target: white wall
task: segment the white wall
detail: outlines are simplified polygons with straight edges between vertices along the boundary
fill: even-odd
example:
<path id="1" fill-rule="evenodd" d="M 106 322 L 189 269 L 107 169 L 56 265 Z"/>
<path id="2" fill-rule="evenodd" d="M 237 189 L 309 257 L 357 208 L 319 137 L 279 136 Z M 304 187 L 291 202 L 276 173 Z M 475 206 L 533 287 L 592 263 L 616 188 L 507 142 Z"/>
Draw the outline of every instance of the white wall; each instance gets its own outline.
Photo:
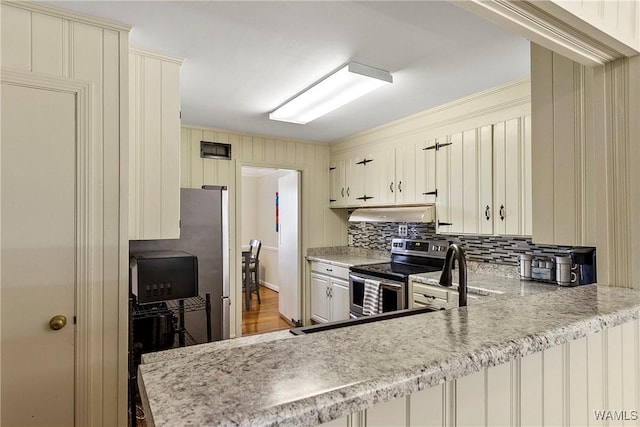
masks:
<path id="1" fill-rule="evenodd" d="M 259 239 L 258 222 L 258 178 L 251 176 L 242 176 L 242 186 L 243 190 L 242 195 L 242 204 L 243 208 L 241 213 L 242 233 L 241 243 L 243 247 L 248 246 L 250 239 Z"/>

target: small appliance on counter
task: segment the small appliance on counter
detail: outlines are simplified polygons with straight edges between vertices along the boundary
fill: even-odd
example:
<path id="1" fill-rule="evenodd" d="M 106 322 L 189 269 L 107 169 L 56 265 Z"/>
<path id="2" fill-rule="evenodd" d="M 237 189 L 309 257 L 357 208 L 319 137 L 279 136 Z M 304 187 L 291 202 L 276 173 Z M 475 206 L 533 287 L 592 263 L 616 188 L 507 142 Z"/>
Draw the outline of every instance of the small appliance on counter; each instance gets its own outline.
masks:
<path id="1" fill-rule="evenodd" d="M 182 251 L 149 251 L 132 254 L 130 264 L 130 277 L 131 293 L 136 296 L 136 304 L 146 304 L 169 300 L 190 298 L 198 295 L 198 260 L 195 255 Z"/>
<path id="2" fill-rule="evenodd" d="M 596 283 L 597 279 L 596 268 L 596 249 L 592 247 L 576 247 L 571 250 L 570 254 L 572 261 L 572 271 L 576 276 L 575 280 L 577 285 L 583 285 Z"/>
<path id="3" fill-rule="evenodd" d="M 555 279 L 555 274 L 556 268 L 555 263 L 553 258 L 547 257 L 534 257 L 532 261 L 531 272 L 531 279 L 546 282 L 553 282 Z"/>
<path id="4" fill-rule="evenodd" d="M 519 257 L 519 267 L 521 280 L 532 280 L 556 284 L 560 286 L 575 286 L 596 283 L 597 279 L 596 272 L 596 249 L 592 247 L 574 247 L 567 252 L 561 253 L 553 257 L 535 256 L 528 254 L 521 254 Z"/>

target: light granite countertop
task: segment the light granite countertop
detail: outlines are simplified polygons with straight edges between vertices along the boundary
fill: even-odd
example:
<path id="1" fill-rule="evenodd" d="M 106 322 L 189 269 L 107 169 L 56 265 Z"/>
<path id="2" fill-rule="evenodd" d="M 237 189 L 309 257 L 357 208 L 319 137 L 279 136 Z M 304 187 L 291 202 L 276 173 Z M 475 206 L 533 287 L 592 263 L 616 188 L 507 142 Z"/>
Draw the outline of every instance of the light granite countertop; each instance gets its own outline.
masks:
<path id="1" fill-rule="evenodd" d="M 588 285 L 508 299 L 492 298 L 481 304 L 359 325 L 286 339 L 278 339 L 225 348 L 211 346 L 192 353 L 141 364 L 139 368 L 139 385 L 148 414 L 149 425 L 165 426 L 184 425 L 316 425 L 410 393 L 573 340 L 640 317 L 640 291 L 596 285 Z"/>
<path id="2" fill-rule="evenodd" d="M 388 252 L 370 250 L 369 249 L 344 246 L 340 247 L 308 248 L 306 258 L 309 261 L 317 261 L 326 263 L 337 266 L 348 268 L 355 265 L 361 265 L 388 262 L 390 257 Z"/>
<path id="3" fill-rule="evenodd" d="M 513 277 L 509 277 L 491 273 L 485 271 L 479 272 L 468 271 L 467 278 L 467 286 L 468 294 L 482 296 L 510 298 L 518 296 L 525 296 L 554 291 L 562 288 L 556 284 L 521 280 L 519 276 Z M 439 281 L 441 272 L 430 272 L 410 276 L 410 279 L 416 282 L 439 286 Z M 458 290 L 458 275 L 457 270 L 454 270 L 452 280 L 453 284 L 450 289 Z M 486 297 L 479 300 L 485 301 Z"/>

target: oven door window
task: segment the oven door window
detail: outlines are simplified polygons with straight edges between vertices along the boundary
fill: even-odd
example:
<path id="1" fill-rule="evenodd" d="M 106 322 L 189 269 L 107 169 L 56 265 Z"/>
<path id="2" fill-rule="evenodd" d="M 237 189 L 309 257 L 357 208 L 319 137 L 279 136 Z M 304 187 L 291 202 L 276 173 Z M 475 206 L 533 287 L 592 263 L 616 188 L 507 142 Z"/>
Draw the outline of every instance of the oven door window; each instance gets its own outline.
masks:
<path id="1" fill-rule="evenodd" d="M 385 287 L 383 286 L 381 290 L 382 292 L 382 312 L 390 312 L 399 310 L 404 309 L 403 305 L 402 290 L 394 287 Z"/>

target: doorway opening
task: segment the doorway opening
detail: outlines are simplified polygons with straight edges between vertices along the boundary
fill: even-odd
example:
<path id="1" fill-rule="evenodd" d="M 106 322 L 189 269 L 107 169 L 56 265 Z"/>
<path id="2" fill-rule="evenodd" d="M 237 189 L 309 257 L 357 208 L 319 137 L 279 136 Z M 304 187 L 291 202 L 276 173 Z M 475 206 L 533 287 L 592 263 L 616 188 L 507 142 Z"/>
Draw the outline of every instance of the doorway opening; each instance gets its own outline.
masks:
<path id="1" fill-rule="evenodd" d="M 241 209 L 240 222 L 242 251 L 252 251 L 249 278 L 241 279 L 244 289 L 242 293 L 242 336 L 287 329 L 299 322 L 301 317 L 300 230 L 300 172 L 296 170 L 247 166 L 241 166 Z M 250 241 L 259 241 L 258 245 L 254 242 L 252 249 Z"/>

